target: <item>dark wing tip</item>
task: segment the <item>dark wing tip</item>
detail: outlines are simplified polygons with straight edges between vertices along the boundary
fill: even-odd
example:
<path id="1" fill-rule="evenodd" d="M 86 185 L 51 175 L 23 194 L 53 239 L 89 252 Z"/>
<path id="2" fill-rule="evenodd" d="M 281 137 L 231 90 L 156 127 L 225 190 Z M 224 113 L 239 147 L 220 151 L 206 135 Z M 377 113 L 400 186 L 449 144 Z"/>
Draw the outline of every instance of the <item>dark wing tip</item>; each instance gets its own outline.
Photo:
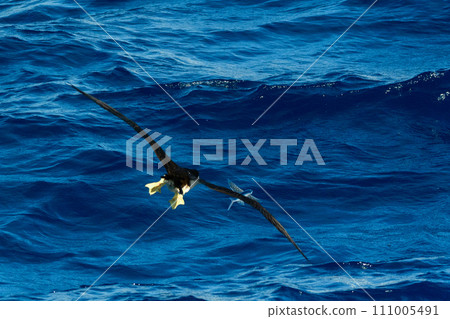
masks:
<path id="1" fill-rule="evenodd" d="M 84 95 L 88 95 L 86 93 L 74 85 L 70 83 L 66 82 L 66 84 L 73 88 Z"/>
<path id="2" fill-rule="evenodd" d="M 297 249 L 307 261 L 309 261 L 308 257 L 304 254 L 302 250 L 296 245 L 298 244 L 294 244 L 294 245 Z"/>
<path id="3" fill-rule="evenodd" d="M 287 238 L 302 255 L 308 262 L 309 260 L 303 252 L 295 242 L 289 234 L 274 216 L 272 215 L 257 201 L 235 192 L 227 188 L 210 183 L 202 179 L 199 179 L 199 182 L 204 185 L 211 189 L 230 196 L 240 199 L 251 206 L 256 209 L 274 226 Z"/>

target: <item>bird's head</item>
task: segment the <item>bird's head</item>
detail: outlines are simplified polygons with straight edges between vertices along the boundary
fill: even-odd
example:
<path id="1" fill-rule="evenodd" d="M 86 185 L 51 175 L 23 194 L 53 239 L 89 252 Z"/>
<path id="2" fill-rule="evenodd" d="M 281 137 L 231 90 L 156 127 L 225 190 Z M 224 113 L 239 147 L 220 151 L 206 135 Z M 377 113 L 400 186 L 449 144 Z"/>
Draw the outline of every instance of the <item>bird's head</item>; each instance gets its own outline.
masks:
<path id="1" fill-rule="evenodd" d="M 188 172 L 189 177 L 191 180 L 195 180 L 199 178 L 199 172 L 197 170 L 193 169 L 189 169 L 187 170 Z"/>

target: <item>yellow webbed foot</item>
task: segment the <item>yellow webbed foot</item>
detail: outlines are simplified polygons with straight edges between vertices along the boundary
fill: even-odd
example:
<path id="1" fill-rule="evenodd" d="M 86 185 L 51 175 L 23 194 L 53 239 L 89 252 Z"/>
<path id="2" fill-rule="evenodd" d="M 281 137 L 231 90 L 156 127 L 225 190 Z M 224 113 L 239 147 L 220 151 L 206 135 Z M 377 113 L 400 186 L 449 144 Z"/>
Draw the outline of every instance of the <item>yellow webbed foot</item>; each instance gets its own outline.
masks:
<path id="1" fill-rule="evenodd" d="M 158 182 L 150 183 L 145 185 L 145 187 L 149 188 L 149 194 L 152 195 L 157 192 L 160 192 L 161 194 L 161 189 L 165 184 L 166 183 L 164 178 L 163 178 Z"/>
<path id="2" fill-rule="evenodd" d="M 176 209 L 178 205 L 184 205 L 185 203 L 182 195 L 178 193 L 176 193 L 173 198 L 169 201 L 171 205 L 172 209 Z"/>

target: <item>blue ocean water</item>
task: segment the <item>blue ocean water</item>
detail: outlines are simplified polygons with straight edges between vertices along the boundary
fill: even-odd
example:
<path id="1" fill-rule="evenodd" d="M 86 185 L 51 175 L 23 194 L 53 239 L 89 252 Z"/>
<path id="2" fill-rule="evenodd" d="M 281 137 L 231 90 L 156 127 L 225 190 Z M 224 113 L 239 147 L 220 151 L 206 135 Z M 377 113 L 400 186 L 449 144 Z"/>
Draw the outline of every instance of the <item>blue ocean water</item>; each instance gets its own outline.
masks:
<path id="1" fill-rule="evenodd" d="M 450 5 L 448 1 L 379 1 L 253 126 L 255 119 L 293 83 L 352 22 L 368 8 L 372 1 L 341 0 L 333 1 L 116 1 L 82 0 L 78 1 L 145 70 L 199 122 L 198 126 L 72 0 L 5 1 L 0 6 L 1 181 L 0 204 L 0 300 L 76 300 L 168 206 L 169 192 L 149 197 L 145 184 L 157 180 L 163 171 L 151 176 L 125 165 L 125 141 L 135 134 L 131 128 L 73 90 L 66 83 L 72 83 L 116 107 L 140 125 L 171 136 L 172 156 L 181 166 L 192 167 L 192 139 L 236 139 L 238 165 L 249 154 L 239 139 L 267 140 L 260 153 L 268 165 L 229 166 L 226 158 L 222 161 L 204 161 L 199 168 L 202 178 L 224 186 L 229 178 L 244 189 L 251 189 L 265 207 L 281 222 L 311 260 L 307 263 L 286 239 L 255 209 L 237 204 L 228 212 L 229 199 L 200 185 L 186 195 L 186 205 L 166 213 L 80 300 L 371 300 L 361 287 L 377 300 L 450 300 L 450 245 L 449 191 L 450 179 Z M 313 139 L 326 163 L 325 167 L 309 161 L 300 166 L 293 165 L 301 147 L 289 147 L 288 165 L 280 166 L 279 148 L 269 146 L 269 139 Z M 349 276 L 252 181 L 254 177 L 353 278 Z"/>

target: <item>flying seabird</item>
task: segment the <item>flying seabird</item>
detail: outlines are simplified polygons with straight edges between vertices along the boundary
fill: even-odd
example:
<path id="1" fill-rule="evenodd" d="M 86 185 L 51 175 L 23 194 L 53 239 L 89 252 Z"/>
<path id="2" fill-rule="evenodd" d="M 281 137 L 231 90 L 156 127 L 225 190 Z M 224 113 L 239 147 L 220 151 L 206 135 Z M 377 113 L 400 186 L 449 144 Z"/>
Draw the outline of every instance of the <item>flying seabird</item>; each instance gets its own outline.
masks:
<path id="1" fill-rule="evenodd" d="M 238 188 L 242 192 L 236 191 L 210 183 L 200 178 L 198 170 L 185 168 L 179 166 L 167 156 L 165 152 L 151 136 L 133 121 L 106 103 L 83 91 L 73 85 L 69 84 L 73 88 L 103 108 L 119 118 L 128 124 L 148 142 L 161 162 L 163 163 L 167 173 L 161 177 L 160 181 L 145 185 L 149 190 L 150 196 L 157 192 L 161 192 L 161 188 L 165 185 L 174 193 L 174 197 L 169 201 L 173 210 L 179 205 L 184 205 L 184 201 L 183 196 L 198 183 L 202 184 L 211 189 L 224 194 L 238 199 L 256 209 L 289 240 L 302 255 L 308 260 L 306 256 L 291 237 L 282 225 L 252 196 L 248 196 L 244 195 L 242 190 Z"/>

